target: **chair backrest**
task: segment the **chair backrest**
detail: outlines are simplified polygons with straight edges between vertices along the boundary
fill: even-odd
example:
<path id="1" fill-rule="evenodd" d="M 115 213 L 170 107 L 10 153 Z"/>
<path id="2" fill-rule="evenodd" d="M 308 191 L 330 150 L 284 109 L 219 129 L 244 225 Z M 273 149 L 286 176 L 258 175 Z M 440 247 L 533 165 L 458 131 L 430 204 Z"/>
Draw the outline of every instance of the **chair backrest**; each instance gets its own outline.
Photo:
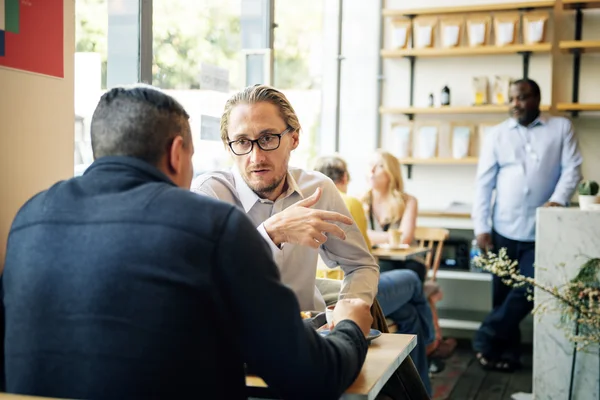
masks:
<path id="1" fill-rule="evenodd" d="M 431 250 L 427 255 L 425 259 L 425 263 L 428 274 L 431 269 L 432 271 L 432 280 L 436 281 L 436 276 L 440 265 L 443 246 L 444 242 L 449 236 L 449 229 L 439 228 L 416 227 L 415 230 L 414 237 L 419 246 L 427 248 Z"/>

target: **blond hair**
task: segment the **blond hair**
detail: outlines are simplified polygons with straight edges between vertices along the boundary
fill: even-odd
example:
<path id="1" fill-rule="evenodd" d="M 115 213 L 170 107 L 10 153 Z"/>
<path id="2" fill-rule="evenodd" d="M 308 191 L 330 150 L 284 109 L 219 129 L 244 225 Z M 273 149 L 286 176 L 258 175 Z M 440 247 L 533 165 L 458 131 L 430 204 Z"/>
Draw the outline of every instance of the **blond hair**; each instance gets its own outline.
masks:
<path id="1" fill-rule="evenodd" d="M 406 206 L 406 195 L 404 192 L 404 184 L 401 172 L 400 163 L 398 159 L 390 153 L 378 148 L 375 153 L 385 172 L 387 173 L 389 180 L 387 191 L 388 197 L 385 205 L 387 220 L 383 223 L 394 223 L 400 221 L 404 213 Z M 372 189 L 369 189 L 362 199 L 362 201 L 365 206 L 367 212 L 370 212 L 372 205 Z"/>
<path id="2" fill-rule="evenodd" d="M 272 87 L 265 85 L 250 86 L 235 94 L 227 100 L 221 120 L 220 128 L 221 138 L 223 142 L 227 144 L 229 140 L 228 133 L 228 126 L 231 112 L 234 107 L 240 104 L 254 104 L 262 102 L 267 102 L 277 107 L 281 117 L 289 128 L 293 131 L 299 132 L 301 128 L 297 115 L 290 102 L 283 93 Z"/>

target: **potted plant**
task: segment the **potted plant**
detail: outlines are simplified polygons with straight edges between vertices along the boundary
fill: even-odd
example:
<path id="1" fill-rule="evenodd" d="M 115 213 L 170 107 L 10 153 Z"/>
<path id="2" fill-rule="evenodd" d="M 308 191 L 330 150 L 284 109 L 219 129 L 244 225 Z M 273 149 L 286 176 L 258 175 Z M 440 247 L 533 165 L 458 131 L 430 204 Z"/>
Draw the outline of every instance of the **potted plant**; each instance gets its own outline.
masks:
<path id="1" fill-rule="evenodd" d="M 583 180 L 578 186 L 579 201 L 580 209 L 585 210 L 589 210 L 593 208 L 593 204 L 600 204 L 600 196 L 598 196 L 599 186 L 597 182 L 589 180 Z"/>
<path id="2" fill-rule="evenodd" d="M 557 327 L 562 329 L 567 339 L 573 347 L 573 352 L 569 385 L 568 400 L 572 400 L 575 393 L 574 387 L 577 355 L 580 351 L 600 356 L 597 349 L 600 342 L 600 258 L 588 258 L 580 267 L 575 277 L 562 284 L 555 286 L 521 274 L 518 266 L 518 262 L 508 257 L 506 248 L 500 248 L 497 254 L 489 252 L 485 255 L 475 257 L 473 261 L 476 266 L 499 277 L 505 285 L 516 288 L 523 286 L 527 287 L 527 299 L 533 302 L 534 296 L 539 296 L 532 313 L 540 317 L 558 312 L 560 317 Z M 590 371 L 590 381 L 598 378 L 598 370 Z"/>

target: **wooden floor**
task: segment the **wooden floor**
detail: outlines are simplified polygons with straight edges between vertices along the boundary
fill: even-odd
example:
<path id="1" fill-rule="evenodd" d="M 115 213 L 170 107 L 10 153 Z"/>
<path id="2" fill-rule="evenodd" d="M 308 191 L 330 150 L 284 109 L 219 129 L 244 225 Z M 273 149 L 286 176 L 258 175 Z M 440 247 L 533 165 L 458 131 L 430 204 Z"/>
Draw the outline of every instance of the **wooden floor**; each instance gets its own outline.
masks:
<path id="1" fill-rule="evenodd" d="M 446 366 L 442 372 L 432 376 L 433 400 L 510 400 L 513 394 L 519 392 L 532 393 L 532 357 L 530 352 L 523 357 L 523 368 L 513 373 L 488 372 L 483 370 L 476 361 L 473 353 L 467 345 L 461 344 L 452 357 L 445 360 Z"/>

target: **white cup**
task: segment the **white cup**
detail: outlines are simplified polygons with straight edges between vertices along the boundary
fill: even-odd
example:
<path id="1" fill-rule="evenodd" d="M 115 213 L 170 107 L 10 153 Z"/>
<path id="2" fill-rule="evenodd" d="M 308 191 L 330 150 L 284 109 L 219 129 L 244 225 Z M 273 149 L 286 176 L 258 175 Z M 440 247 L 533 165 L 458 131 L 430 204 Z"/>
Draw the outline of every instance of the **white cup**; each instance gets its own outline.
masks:
<path id="1" fill-rule="evenodd" d="M 332 325 L 333 323 L 333 313 L 335 306 L 333 305 L 327 307 L 325 312 L 326 316 L 326 319 L 328 327 Z"/>

